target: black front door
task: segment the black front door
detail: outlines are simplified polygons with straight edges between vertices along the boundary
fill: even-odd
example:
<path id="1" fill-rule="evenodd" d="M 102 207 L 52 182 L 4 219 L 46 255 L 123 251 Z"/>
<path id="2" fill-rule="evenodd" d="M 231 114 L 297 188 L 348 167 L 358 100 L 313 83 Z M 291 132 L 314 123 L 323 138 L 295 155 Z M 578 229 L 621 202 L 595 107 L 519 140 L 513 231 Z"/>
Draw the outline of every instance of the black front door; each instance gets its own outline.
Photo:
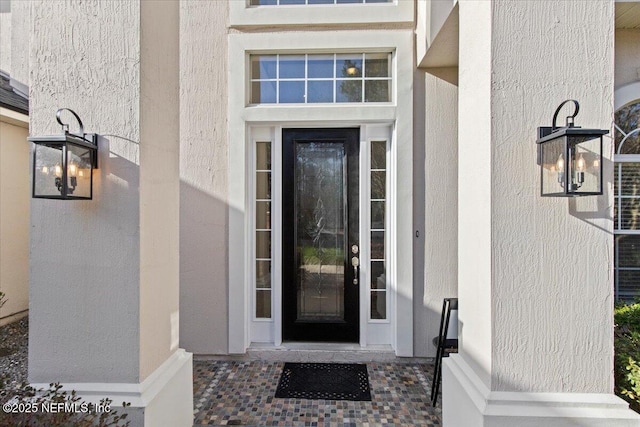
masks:
<path id="1" fill-rule="evenodd" d="M 295 341 L 359 342 L 359 294 L 358 268 L 353 265 L 359 263 L 359 129 L 283 129 L 283 264 L 282 268 L 283 288 L 283 340 Z"/>

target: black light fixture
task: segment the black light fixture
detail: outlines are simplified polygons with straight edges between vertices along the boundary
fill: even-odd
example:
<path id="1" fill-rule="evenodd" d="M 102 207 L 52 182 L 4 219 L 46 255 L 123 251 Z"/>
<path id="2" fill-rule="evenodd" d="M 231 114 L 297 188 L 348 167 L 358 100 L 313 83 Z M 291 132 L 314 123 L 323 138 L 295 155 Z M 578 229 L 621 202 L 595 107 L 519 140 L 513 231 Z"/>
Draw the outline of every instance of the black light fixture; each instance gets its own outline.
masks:
<path id="1" fill-rule="evenodd" d="M 67 200 L 91 200 L 93 177 L 92 170 L 97 167 L 97 134 L 88 134 L 84 132 L 83 123 L 75 112 L 66 108 L 62 108 L 56 111 L 56 120 L 62 127 L 63 133 L 58 135 L 28 137 L 28 140 L 34 144 L 32 177 L 33 183 L 32 197 Z M 62 122 L 61 115 L 63 111 L 67 111 L 73 115 L 79 124 L 79 133 L 69 133 L 69 125 Z"/>
<path id="2" fill-rule="evenodd" d="M 575 100 L 566 100 L 559 105 L 554 114 L 551 127 L 538 127 L 538 162 L 541 172 L 541 196 L 552 197 L 570 197 L 592 195 L 601 195 L 603 191 L 603 164 L 602 160 L 603 138 L 610 131 L 599 129 L 588 129 L 575 126 L 574 120 L 579 111 L 579 103 Z M 575 110 L 573 114 L 566 117 L 565 127 L 556 127 L 556 119 L 563 106 L 570 102 L 574 104 Z"/>

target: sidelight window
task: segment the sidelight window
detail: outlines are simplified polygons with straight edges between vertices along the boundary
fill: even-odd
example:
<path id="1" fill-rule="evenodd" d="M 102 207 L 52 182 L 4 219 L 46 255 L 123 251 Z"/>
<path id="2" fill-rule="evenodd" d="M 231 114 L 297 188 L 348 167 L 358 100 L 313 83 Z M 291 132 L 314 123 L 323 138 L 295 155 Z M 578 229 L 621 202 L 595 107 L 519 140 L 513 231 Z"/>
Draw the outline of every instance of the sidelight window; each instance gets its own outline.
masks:
<path id="1" fill-rule="evenodd" d="M 387 141 L 372 141 L 370 151 L 370 220 L 370 250 L 371 266 L 370 299 L 370 318 L 378 320 L 387 319 L 387 291 L 386 268 L 386 220 L 387 194 L 387 163 L 386 159 Z"/>
<path id="2" fill-rule="evenodd" d="M 255 183 L 255 257 L 256 261 L 255 272 L 255 318 L 270 319 L 272 316 L 272 253 L 271 249 L 272 243 L 272 224 L 271 220 L 272 204 L 272 177 L 271 154 L 271 142 L 256 142 L 255 148 L 256 152 Z"/>

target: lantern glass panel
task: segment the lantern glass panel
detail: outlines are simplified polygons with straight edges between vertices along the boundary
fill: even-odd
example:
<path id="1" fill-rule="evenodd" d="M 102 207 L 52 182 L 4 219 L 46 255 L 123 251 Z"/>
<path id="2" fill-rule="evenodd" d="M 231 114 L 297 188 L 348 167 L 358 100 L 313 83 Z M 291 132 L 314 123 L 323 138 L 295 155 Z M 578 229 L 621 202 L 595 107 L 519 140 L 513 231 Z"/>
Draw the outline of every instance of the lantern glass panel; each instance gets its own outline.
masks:
<path id="1" fill-rule="evenodd" d="M 588 193 L 598 193 L 602 191 L 601 184 L 601 136 L 590 137 L 569 137 L 572 161 L 572 179 L 573 191 L 575 194 Z"/>
<path id="2" fill-rule="evenodd" d="M 85 147 L 75 145 L 69 143 L 67 146 L 67 186 L 68 196 L 80 198 L 91 198 L 91 185 L 92 173 L 91 150 Z"/>
<path id="3" fill-rule="evenodd" d="M 63 145 L 45 145 L 35 144 L 34 171 L 34 197 L 38 197 L 61 196 L 63 168 Z"/>
<path id="4" fill-rule="evenodd" d="M 542 156 L 542 195 L 548 195 L 564 193 L 565 189 L 565 174 L 567 171 L 567 166 L 565 148 L 565 137 L 560 137 L 541 144 Z"/>

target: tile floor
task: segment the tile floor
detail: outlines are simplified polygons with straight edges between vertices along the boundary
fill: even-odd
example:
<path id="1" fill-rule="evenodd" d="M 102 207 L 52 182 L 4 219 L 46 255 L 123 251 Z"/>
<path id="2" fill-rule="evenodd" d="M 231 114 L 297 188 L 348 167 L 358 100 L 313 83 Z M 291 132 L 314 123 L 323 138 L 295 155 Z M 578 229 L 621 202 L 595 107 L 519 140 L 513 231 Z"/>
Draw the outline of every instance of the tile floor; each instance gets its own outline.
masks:
<path id="1" fill-rule="evenodd" d="M 194 425 L 284 426 L 288 427 L 305 426 L 323 427 L 334 426 L 360 426 L 364 427 L 383 426 L 440 426 L 441 409 L 431 407 L 429 400 L 431 381 L 432 365 L 419 363 L 367 362 L 372 396 L 372 402 L 364 402 L 273 398 L 284 363 L 259 361 L 213 361 L 195 360 L 194 365 Z"/>

